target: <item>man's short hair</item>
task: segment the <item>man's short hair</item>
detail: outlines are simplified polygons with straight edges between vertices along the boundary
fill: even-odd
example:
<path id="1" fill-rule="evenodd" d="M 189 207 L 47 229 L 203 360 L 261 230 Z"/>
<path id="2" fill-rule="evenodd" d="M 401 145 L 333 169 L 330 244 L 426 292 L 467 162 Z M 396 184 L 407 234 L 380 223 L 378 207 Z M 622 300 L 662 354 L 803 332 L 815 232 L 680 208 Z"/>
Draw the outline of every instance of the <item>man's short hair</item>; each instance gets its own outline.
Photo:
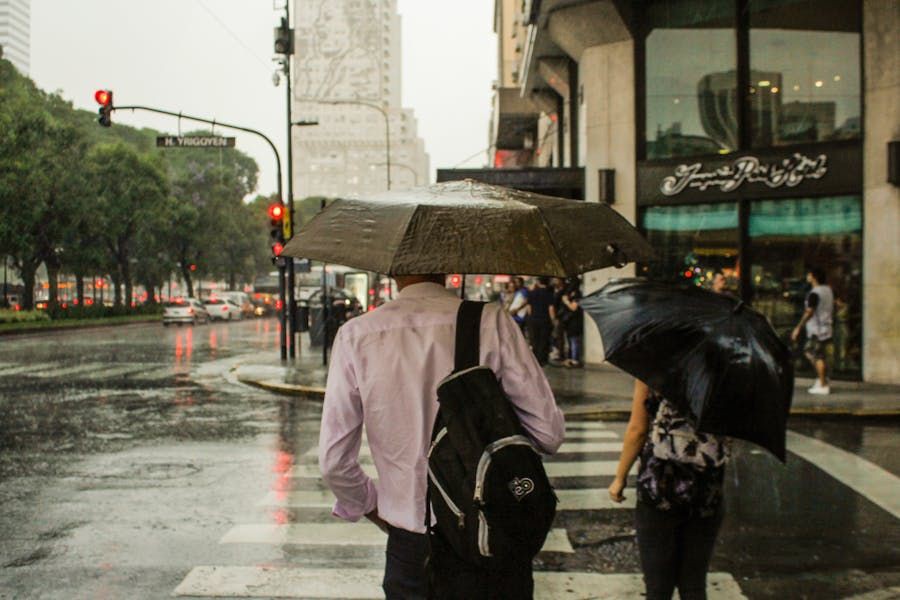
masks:
<path id="1" fill-rule="evenodd" d="M 537 278 L 539 282 L 542 286 L 549 286 L 550 282 L 550 278 L 546 276 L 541 276 Z"/>
<path id="2" fill-rule="evenodd" d="M 816 266 L 808 267 L 808 272 L 812 274 L 816 281 L 820 284 L 826 284 L 826 274 L 824 269 Z"/>

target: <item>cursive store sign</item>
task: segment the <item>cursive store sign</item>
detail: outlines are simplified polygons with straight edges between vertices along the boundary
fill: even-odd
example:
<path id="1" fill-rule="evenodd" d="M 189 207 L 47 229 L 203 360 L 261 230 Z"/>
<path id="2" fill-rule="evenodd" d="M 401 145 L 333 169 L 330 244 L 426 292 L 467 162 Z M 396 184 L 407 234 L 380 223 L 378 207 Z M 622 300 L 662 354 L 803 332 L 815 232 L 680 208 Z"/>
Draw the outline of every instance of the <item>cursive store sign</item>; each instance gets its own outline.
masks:
<path id="1" fill-rule="evenodd" d="M 826 154 L 820 154 L 813 159 L 801 153 L 794 154 L 777 162 L 764 163 L 754 156 L 745 156 L 711 170 L 704 171 L 702 163 L 684 164 L 678 165 L 672 175 L 663 178 L 659 188 L 660 192 L 666 196 L 675 196 L 688 189 L 694 189 L 702 192 L 712 188 L 723 193 L 733 191 L 745 184 L 760 183 L 770 188 L 795 187 L 806 180 L 822 178 L 828 171 Z"/>

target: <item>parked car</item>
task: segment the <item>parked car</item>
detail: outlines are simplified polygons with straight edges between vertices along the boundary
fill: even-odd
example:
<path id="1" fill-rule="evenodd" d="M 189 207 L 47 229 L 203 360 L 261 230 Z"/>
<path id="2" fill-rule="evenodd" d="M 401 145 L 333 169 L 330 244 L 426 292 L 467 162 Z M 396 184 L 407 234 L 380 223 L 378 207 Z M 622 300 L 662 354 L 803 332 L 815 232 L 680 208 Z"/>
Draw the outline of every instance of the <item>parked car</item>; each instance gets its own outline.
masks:
<path id="1" fill-rule="evenodd" d="M 204 302 L 204 306 L 211 320 L 227 320 L 227 321 L 243 319 L 241 308 L 230 299 L 217 297 L 208 299 Z"/>
<path id="2" fill-rule="evenodd" d="M 208 312 L 202 303 L 198 300 L 194 298 L 186 298 L 166 303 L 164 306 L 163 319 L 163 325 L 167 326 L 172 323 L 181 324 L 187 323 L 192 324 L 205 323 L 209 322 L 210 317 Z"/>

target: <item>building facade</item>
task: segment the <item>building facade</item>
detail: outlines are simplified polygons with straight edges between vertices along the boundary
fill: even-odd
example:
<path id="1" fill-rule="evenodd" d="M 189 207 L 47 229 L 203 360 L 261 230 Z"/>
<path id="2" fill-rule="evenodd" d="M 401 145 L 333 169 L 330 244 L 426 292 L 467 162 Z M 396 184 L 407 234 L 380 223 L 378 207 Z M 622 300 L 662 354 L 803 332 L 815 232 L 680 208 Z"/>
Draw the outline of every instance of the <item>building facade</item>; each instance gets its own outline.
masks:
<path id="1" fill-rule="evenodd" d="M 401 107 L 400 19 L 396 9 L 396 0 L 296 0 L 294 6 L 295 52 L 294 56 L 293 113 L 295 120 L 317 120 L 318 126 L 293 128 L 295 196 L 355 197 L 385 191 L 388 183 L 388 157 L 391 163 L 390 180 L 393 190 L 428 183 L 429 159 L 417 130 L 417 122 L 413 111 Z"/>
<path id="2" fill-rule="evenodd" d="M 642 0 L 496 0 L 501 56 L 498 93 L 518 99 L 495 102 L 493 165 L 510 169 L 561 168 L 583 172 L 583 200 L 608 202 L 641 229 L 656 249 L 657 261 L 586 274 L 586 292 L 595 290 L 610 278 L 638 274 L 662 280 L 707 284 L 716 269 L 725 272 L 732 291 L 769 317 L 777 331 L 786 338 L 802 313 L 807 268 L 823 268 L 836 296 L 833 366 L 837 377 L 900 384 L 900 196 L 896 144 L 900 137 L 900 4 L 887 0 Z M 587 323 L 586 348 L 588 362 L 602 361 L 602 346 L 593 323 Z"/>
<path id="3" fill-rule="evenodd" d="M 2 57 L 12 63 L 20 73 L 27 76 L 30 69 L 30 0 L 0 0 L 0 47 L 2 47 Z"/>

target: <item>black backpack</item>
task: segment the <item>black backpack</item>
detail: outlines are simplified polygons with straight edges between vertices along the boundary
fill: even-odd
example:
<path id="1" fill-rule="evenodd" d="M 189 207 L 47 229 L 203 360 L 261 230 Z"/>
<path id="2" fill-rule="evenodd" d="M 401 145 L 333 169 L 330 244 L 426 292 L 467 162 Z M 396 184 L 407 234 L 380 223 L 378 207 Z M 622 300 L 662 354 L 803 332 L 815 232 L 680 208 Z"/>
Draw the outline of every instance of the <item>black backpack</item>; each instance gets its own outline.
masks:
<path id="1" fill-rule="evenodd" d="M 426 527 L 430 535 L 439 535 L 465 562 L 486 568 L 524 562 L 530 565 L 531 560 L 540 550 L 552 526 L 558 501 L 544 469 L 541 457 L 522 427 L 494 372 L 488 367 L 479 365 L 479 335 L 483 303 L 464 301 L 460 306 L 457 321 L 454 371 L 437 386 L 439 408 L 433 430 L 428 455 L 428 483 L 426 501 Z M 437 523 L 432 526 L 432 508 Z"/>

